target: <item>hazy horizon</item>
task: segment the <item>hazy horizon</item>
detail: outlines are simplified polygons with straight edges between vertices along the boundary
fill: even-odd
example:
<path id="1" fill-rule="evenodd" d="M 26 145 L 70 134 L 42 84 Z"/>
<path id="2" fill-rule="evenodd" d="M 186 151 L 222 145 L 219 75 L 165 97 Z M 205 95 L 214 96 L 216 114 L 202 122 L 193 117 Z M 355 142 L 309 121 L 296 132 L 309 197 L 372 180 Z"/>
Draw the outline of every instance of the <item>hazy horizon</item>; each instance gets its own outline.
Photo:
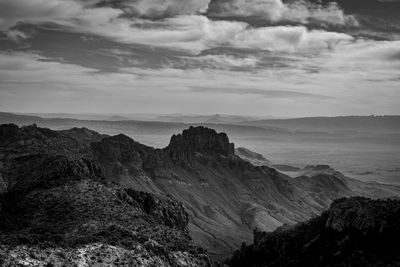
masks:
<path id="1" fill-rule="evenodd" d="M 349 114 L 341 115 L 333 114 L 328 116 L 316 114 L 312 116 L 282 116 L 270 114 L 259 114 L 221 113 L 183 113 L 179 112 L 169 113 L 152 113 L 130 112 L 121 113 L 117 112 L 52 112 L 16 111 L 0 110 L 0 112 L 7 113 L 23 115 L 51 116 L 55 116 L 59 115 L 68 116 L 68 115 L 75 116 L 95 115 L 102 116 L 167 116 L 202 116 L 207 117 L 218 116 L 237 117 L 263 119 L 291 119 L 314 118 L 321 118 L 350 117 L 371 117 L 400 116 L 400 113 L 396 114 Z"/>

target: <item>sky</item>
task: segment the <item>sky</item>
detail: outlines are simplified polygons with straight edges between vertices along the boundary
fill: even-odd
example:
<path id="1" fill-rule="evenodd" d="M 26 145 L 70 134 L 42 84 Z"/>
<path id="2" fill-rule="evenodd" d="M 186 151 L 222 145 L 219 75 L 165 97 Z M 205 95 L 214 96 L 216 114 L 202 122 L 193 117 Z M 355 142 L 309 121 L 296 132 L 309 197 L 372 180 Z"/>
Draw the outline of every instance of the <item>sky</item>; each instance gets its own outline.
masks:
<path id="1" fill-rule="evenodd" d="M 400 1 L 357 0 L 336 2 L 324 1 L 276 0 L 0 0 L 0 111 L 47 113 L 147 113 L 226 114 L 268 116 L 322 116 L 388 114 L 400 114 Z"/>

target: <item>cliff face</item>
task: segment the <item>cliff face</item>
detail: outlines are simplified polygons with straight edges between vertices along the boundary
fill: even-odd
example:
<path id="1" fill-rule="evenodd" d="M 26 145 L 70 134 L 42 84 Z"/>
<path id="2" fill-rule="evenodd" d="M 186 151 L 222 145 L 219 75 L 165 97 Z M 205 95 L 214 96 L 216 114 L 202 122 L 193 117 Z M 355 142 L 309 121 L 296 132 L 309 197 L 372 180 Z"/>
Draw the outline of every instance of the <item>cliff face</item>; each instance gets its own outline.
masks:
<path id="1" fill-rule="evenodd" d="M 346 199 L 341 199 L 334 201 L 329 210 L 325 212 L 320 216 L 307 222 L 299 224 L 293 227 L 279 229 L 272 233 L 254 231 L 254 245 L 244 246 L 228 261 L 230 266 L 341 266 L 398 266 L 400 262 L 400 248 L 396 243 L 400 235 L 400 200 L 374 200 L 358 197 Z"/>
<path id="2" fill-rule="evenodd" d="M 182 134 L 173 135 L 168 146 L 164 149 L 169 156 L 174 162 L 185 161 L 189 161 L 194 159 L 196 155 L 203 154 L 217 156 L 230 156 L 234 155 L 234 144 L 229 142 L 228 136 L 224 133 L 217 133 L 215 130 L 199 126 L 201 127 L 191 127 L 188 129 L 183 131 Z"/>

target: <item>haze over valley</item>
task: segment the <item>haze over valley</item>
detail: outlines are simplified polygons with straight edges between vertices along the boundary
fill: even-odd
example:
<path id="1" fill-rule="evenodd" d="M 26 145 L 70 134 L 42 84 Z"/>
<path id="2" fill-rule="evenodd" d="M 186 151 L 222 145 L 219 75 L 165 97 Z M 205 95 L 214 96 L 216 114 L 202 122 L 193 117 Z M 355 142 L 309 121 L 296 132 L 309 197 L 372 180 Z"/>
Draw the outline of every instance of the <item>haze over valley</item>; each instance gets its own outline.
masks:
<path id="1" fill-rule="evenodd" d="M 137 115 L 107 115 L 51 114 L 36 116 L 28 115 L 15 115 L 3 113 L 0 116 L 0 123 L 16 123 L 20 125 L 35 124 L 57 130 L 68 129 L 74 127 L 84 127 L 95 130 L 101 133 L 111 135 L 122 133 L 144 144 L 159 148 L 167 146 L 172 135 L 192 125 L 203 125 L 227 133 L 237 147 L 244 147 L 256 152 L 260 153 L 274 164 L 282 164 L 302 168 L 308 165 L 324 164 L 329 165 L 351 177 L 364 181 L 375 181 L 385 183 L 399 183 L 400 149 L 400 116 L 355 116 L 331 118 L 326 117 L 289 119 L 272 119 L 262 120 L 258 118 L 222 115 L 198 116 L 141 114 Z M 297 173 L 289 173 L 290 176 Z"/>

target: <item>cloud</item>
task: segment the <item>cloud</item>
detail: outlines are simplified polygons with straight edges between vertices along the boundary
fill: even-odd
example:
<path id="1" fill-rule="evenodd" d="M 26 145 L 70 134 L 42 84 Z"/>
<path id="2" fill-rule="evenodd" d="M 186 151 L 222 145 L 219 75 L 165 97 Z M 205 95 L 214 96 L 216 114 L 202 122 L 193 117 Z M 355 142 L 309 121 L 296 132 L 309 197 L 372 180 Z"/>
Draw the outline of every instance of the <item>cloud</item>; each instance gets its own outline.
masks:
<path id="1" fill-rule="evenodd" d="M 70 31 L 93 34 L 105 37 L 121 43 L 132 44 L 142 44 L 186 51 L 195 54 L 207 49 L 223 46 L 274 51 L 295 52 L 313 49 L 319 50 L 332 48 L 339 42 L 352 40 L 350 36 L 338 33 L 318 31 L 309 31 L 304 26 L 296 27 L 285 26 L 253 28 L 245 22 L 216 20 L 211 20 L 205 16 L 199 15 L 179 15 L 157 20 L 153 20 L 125 17 L 126 11 L 112 6 L 97 6 L 95 1 L 85 2 L 58 0 L 38 0 L 34 2 L 30 0 L 0 0 L 0 14 L 2 18 L 0 22 L 0 27 L 6 30 L 12 27 L 18 22 L 41 23 L 49 22 L 57 24 Z M 207 1 L 196 2 L 192 1 L 185 2 L 168 0 L 166 5 L 160 5 L 159 1 L 154 0 L 148 1 L 140 1 L 122 2 L 133 6 L 141 12 L 148 13 L 162 11 L 166 9 L 176 9 L 183 8 L 182 13 L 192 13 L 196 10 L 201 10 L 200 6 L 207 6 Z M 254 12 L 246 9 L 252 7 L 263 12 L 264 8 L 257 5 L 270 5 L 264 0 L 257 0 L 254 7 L 246 2 L 238 2 L 240 12 Z"/>
<path id="2" fill-rule="evenodd" d="M 286 68 L 255 68 L 251 71 L 237 71 L 233 73 L 229 68 L 223 69 L 210 68 L 178 69 L 167 67 L 154 69 L 137 67 L 121 69 L 113 73 L 100 73 L 95 69 L 82 67 L 78 65 L 52 61 L 42 56 L 26 53 L 14 53 L 4 52 L 0 53 L 0 105 L 5 110 L 16 110 L 30 112 L 69 112 L 72 105 L 77 112 L 143 112 L 168 113 L 173 112 L 196 113 L 236 113 L 239 109 L 248 114 L 270 114 L 290 116 L 303 116 L 315 114 L 326 115 L 356 113 L 398 113 L 400 94 L 398 90 L 398 73 L 399 60 L 387 60 L 398 53 L 398 44 L 357 42 L 338 46 L 337 50 L 315 57 L 301 57 Z M 366 58 L 375 64 L 360 67 Z M 308 68 L 320 68 L 319 72 L 308 73 Z M 381 82 L 370 82 L 375 78 Z"/>
<path id="3" fill-rule="evenodd" d="M 262 17 L 268 20 L 273 21 L 281 20 L 280 19 L 285 8 L 285 6 L 282 1 L 278 0 L 219 0 L 215 0 L 211 2 L 209 11 L 212 15 L 224 17 L 233 16 L 246 17 L 251 16 Z"/>
<path id="4" fill-rule="evenodd" d="M 39 23 L 43 22 L 63 20 L 73 18 L 83 11 L 82 7 L 79 3 L 74 1 L 54 0 L 37 0 L 33 1 L 27 0 L 0 0 L 0 29 L 7 29 L 19 22 Z"/>
<path id="5" fill-rule="evenodd" d="M 306 98 L 310 99 L 310 98 L 322 100 L 325 99 L 332 99 L 332 97 L 321 95 L 301 92 L 282 90 L 275 90 L 252 88 L 219 87 L 217 86 L 210 87 L 198 86 L 189 86 L 195 92 L 207 93 L 226 94 L 248 95 L 252 95 L 264 97 L 269 98 Z"/>
<path id="6" fill-rule="evenodd" d="M 229 55 L 202 55 L 204 56 L 188 57 L 180 57 L 185 61 L 181 65 L 185 68 L 203 68 L 214 69 L 235 70 L 239 70 L 243 71 L 250 70 L 255 68 L 258 61 L 257 57 L 251 56 L 244 56 L 240 57 Z"/>
<path id="7" fill-rule="evenodd" d="M 280 0 L 213 0 L 209 6 L 209 14 L 215 17 L 233 17 L 238 19 L 243 18 L 248 18 L 262 20 L 276 23 L 281 21 L 302 23 L 307 24 L 314 21 L 317 21 L 333 25 L 347 25 L 356 26 L 357 22 L 353 16 L 348 16 L 344 14 L 343 10 L 338 7 L 334 2 L 324 6 L 306 1 L 293 1 L 289 3 L 284 3 Z"/>
<path id="8" fill-rule="evenodd" d="M 290 27 L 292 26 L 278 26 L 274 27 L 255 28 L 244 31 L 236 35 L 232 43 L 235 47 L 249 48 L 272 51 L 289 52 L 313 51 L 315 52 L 326 49 L 331 49 L 342 42 L 348 42 L 353 40 L 353 37 L 346 34 L 337 33 L 333 32 L 319 31 L 316 30 L 312 31 L 307 30 L 304 26 Z"/>
<path id="9" fill-rule="evenodd" d="M 8 39 L 9 39 L 17 43 L 18 43 L 29 38 L 29 35 L 22 31 L 18 30 L 8 30 L 10 31 L 6 31 L 5 33 Z"/>
<path id="10" fill-rule="evenodd" d="M 136 17 L 156 19 L 170 17 L 178 15 L 187 15 L 198 14 L 203 12 L 207 10 L 210 0 L 166 0 L 162 1 L 158 0 L 125 0 L 117 1 L 110 0 L 106 1 L 101 2 L 102 5 L 115 7 L 123 10 L 125 14 L 129 16 Z"/>
<path id="11" fill-rule="evenodd" d="M 169 18 L 159 21 L 137 20 L 133 23 L 123 18 L 107 18 L 108 10 L 104 10 L 106 14 L 102 16 L 88 12 L 78 18 L 85 22 L 77 24 L 73 21 L 67 24 L 71 27 L 73 31 L 81 31 L 106 37 L 122 43 L 131 44 L 143 44 L 179 50 L 183 50 L 193 54 L 197 54 L 204 50 L 212 48 L 225 46 L 229 47 L 246 48 L 271 51 L 297 52 L 311 50 L 317 50 L 332 49 L 337 44 L 343 41 L 349 41 L 353 39 L 351 36 L 339 33 L 319 31 L 310 31 L 303 26 L 294 27 L 288 26 L 253 28 L 246 23 L 233 21 L 213 21 L 204 16 L 194 15 Z"/>
<path id="12" fill-rule="evenodd" d="M 237 109 L 253 113 L 273 111 L 275 115 L 298 115 L 370 112 L 375 113 L 398 113 L 400 94 L 398 87 L 400 60 L 399 41 L 388 42 L 358 39 L 343 33 L 309 29 L 307 24 L 315 20 L 338 25 L 346 24 L 347 16 L 335 5 L 322 7 L 304 2 L 293 4 L 282 3 L 278 0 L 244 0 L 220 1 L 222 9 L 216 11 L 214 0 L 209 6 L 209 13 L 205 12 L 209 1 L 185 1 L 125 0 L 115 1 L 93 0 L 86 1 L 58 0 L 0 0 L 0 27 L 11 39 L 18 40 L 28 37 L 33 49 L 41 54 L 0 52 L 0 106 L 7 108 L 36 110 L 41 108 L 56 111 L 68 111 L 72 105 L 82 112 L 98 111 L 99 107 L 104 108 L 103 112 L 190 112 L 235 113 Z M 56 31 L 46 32 L 56 39 L 54 32 L 64 34 L 61 41 L 40 47 L 46 40 L 36 40 L 34 35 L 26 36 L 22 27 L 15 27 L 20 22 L 35 24 L 49 23 L 58 26 Z M 260 27 L 239 18 L 247 16 L 265 18 L 275 22 L 266 27 Z M 86 44 L 81 46 L 71 38 L 83 35 L 87 37 Z M 220 17 L 212 19 L 206 15 L 219 11 Z M 297 26 L 277 25 L 295 20 Z M 104 72 L 99 71 L 101 64 L 109 64 Z M 68 40 L 79 53 L 70 47 L 65 53 Z M 100 61 L 100 53 L 107 53 Z M 229 19 L 221 15 L 233 15 Z M 74 53 L 68 59 L 68 53 Z"/>

